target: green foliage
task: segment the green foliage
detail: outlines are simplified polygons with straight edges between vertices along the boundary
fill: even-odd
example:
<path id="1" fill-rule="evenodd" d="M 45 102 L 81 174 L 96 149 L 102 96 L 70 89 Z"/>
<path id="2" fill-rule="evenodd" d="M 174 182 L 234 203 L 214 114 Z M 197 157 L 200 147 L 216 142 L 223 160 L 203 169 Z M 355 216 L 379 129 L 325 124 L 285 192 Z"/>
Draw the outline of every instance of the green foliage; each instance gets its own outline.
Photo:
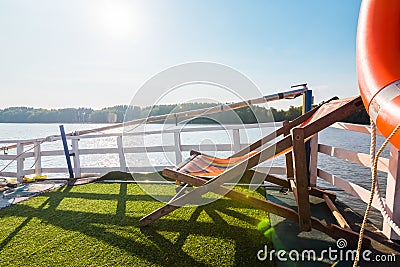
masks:
<path id="1" fill-rule="evenodd" d="M 183 112 L 191 110 L 212 108 L 216 103 L 184 103 L 182 104 L 160 105 L 141 108 L 136 106 L 130 107 L 127 113 L 128 106 L 120 105 L 104 108 L 100 110 L 94 110 L 90 108 L 77 108 L 53 109 L 49 110 L 45 109 L 36 109 L 28 107 L 12 107 L 4 109 L 0 109 L 0 123 L 103 123 L 110 123 L 123 122 L 126 113 L 126 120 L 130 120 L 160 115 Z M 194 118 L 187 121 L 189 123 L 203 123 L 207 124 L 212 123 L 232 124 L 243 123 L 259 123 L 276 121 L 293 120 L 302 114 L 302 107 L 296 107 L 292 106 L 287 110 L 278 110 L 274 108 L 267 109 L 263 107 L 254 106 L 240 108 L 233 111 L 226 111 L 204 116 Z M 369 124 L 369 119 L 368 115 L 364 110 L 348 117 L 343 121 L 356 123 Z M 169 123 L 174 123 L 176 119 L 172 119 Z"/>

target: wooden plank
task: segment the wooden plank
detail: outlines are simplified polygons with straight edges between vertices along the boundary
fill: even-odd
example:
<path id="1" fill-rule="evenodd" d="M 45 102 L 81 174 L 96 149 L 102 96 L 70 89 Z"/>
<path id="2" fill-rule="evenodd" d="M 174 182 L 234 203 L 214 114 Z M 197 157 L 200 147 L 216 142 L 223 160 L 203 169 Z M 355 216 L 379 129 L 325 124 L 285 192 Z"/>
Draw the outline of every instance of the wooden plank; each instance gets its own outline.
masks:
<path id="1" fill-rule="evenodd" d="M 171 198 L 172 199 L 168 202 L 171 202 L 177 198 L 185 194 L 185 190 L 187 189 L 188 185 L 188 184 L 183 185 L 185 186 L 181 186 L 181 188 L 179 192 L 177 192 L 175 196 Z"/>
<path id="2" fill-rule="evenodd" d="M 323 154 L 341 159 L 349 162 L 363 166 L 370 167 L 370 155 L 368 154 L 356 152 L 349 150 L 346 149 L 333 147 L 328 145 L 320 144 L 319 143 L 318 150 L 319 152 Z M 378 170 L 385 172 L 388 172 L 389 166 L 389 159 L 384 158 L 380 156 L 378 163 Z"/>
<path id="3" fill-rule="evenodd" d="M 212 191 L 221 195 L 262 210 L 272 213 L 295 222 L 298 222 L 298 214 L 293 210 L 287 207 L 275 203 L 268 200 L 255 197 L 235 190 L 225 186 L 220 186 L 212 189 Z M 344 236 L 349 243 L 354 246 L 358 243 L 358 234 L 348 229 L 341 229 L 334 225 L 327 225 L 314 217 L 310 218 L 313 228 L 323 232 L 336 239 Z M 142 218 L 139 222 L 140 226 L 142 227 L 146 226 L 165 215 L 179 208 L 179 206 L 170 205 L 173 201 L 158 209 L 152 213 Z M 172 175 L 170 178 L 172 177 L 185 179 L 186 182 L 194 182 L 192 183 L 200 186 L 201 183 L 205 184 L 205 180 L 191 176 L 192 175 L 184 174 L 175 176 L 174 171 L 169 169 L 165 174 Z M 364 248 L 370 245 L 370 240 L 364 236 L 363 243 Z M 181 196 L 173 200 L 178 200 L 188 195 L 188 194 Z"/>
<path id="4" fill-rule="evenodd" d="M 166 168 L 166 169 L 163 170 L 163 176 L 176 180 L 195 186 L 200 186 L 204 185 L 207 181 L 207 180 L 197 177 L 187 174 L 176 171 L 175 170 Z"/>
<path id="5" fill-rule="evenodd" d="M 303 231 L 311 231 L 311 219 L 310 221 L 311 213 L 309 199 L 309 193 L 308 189 L 309 185 L 308 173 L 307 169 L 306 156 L 304 133 L 303 128 L 296 128 L 292 130 L 293 146 L 293 150 L 295 166 L 296 191 L 298 208 L 299 222 L 300 229 Z"/>
<path id="6" fill-rule="evenodd" d="M 351 230 L 350 226 L 349 225 L 345 219 L 339 211 L 335 205 L 327 194 L 324 194 L 323 197 L 327 205 L 331 211 L 333 215 L 336 219 L 339 225 L 343 228 L 345 228 Z"/>
<path id="7" fill-rule="evenodd" d="M 309 188 L 310 195 L 317 196 L 315 197 L 323 198 L 325 194 L 326 195 L 333 201 L 337 200 L 336 199 L 336 194 L 333 193 L 325 190 L 314 187 L 310 187 L 312 188 Z"/>

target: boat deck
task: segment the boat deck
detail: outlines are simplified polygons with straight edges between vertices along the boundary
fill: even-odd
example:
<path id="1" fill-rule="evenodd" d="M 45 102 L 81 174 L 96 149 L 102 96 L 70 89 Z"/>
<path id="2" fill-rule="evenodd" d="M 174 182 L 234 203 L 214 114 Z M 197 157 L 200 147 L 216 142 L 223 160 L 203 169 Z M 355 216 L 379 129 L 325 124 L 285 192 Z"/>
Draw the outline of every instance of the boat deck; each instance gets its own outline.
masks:
<path id="1" fill-rule="evenodd" d="M 270 215 L 271 224 L 274 230 L 271 233 L 271 237 L 275 250 L 283 250 L 288 251 L 295 250 L 301 253 L 302 251 L 312 249 L 316 251 L 317 256 L 321 255 L 321 257 L 315 261 L 303 261 L 300 266 L 330 266 L 337 261 L 330 259 L 328 254 L 324 253 L 322 258 L 322 250 L 339 250 L 337 241 L 322 232 L 315 230 L 308 232 L 301 232 L 297 224 L 284 218 L 271 214 Z M 395 255 L 397 260 L 400 256 L 400 244 L 388 240 L 375 225 L 369 222 L 366 229 L 365 234 L 372 239 L 371 245 L 368 249 L 372 251 L 371 258 L 373 258 L 377 255 Z M 337 222 L 323 199 L 310 196 L 312 215 L 327 223 L 335 223 Z M 353 230 L 358 232 L 363 218 L 360 214 L 355 212 L 344 203 L 336 200 L 335 204 L 350 226 Z M 296 209 L 296 202 L 291 192 L 284 194 L 277 190 L 268 190 L 267 199 L 274 202 L 291 208 Z M 299 263 L 291 262 L 289 257 L 288 262 L 282 261 L 276 261 L 277 266 L 299 266 Z M 376 260 L 368 262 L 362 260 L 359 266 L 376 266 Z M 352 266 L 352 261 L 341 260 L 339 266 Z M 394 262 L 384 262 L 385 266 L 399 266 Z M 343 247 L 343 251 L 350 249 L 357 249 L 349 247 L 347 244 Z M 332 255 L 336 255 L 340 258 L 340 254 L 333 252 Z M 342 259 L 346 259 L 345 253 Z"/>

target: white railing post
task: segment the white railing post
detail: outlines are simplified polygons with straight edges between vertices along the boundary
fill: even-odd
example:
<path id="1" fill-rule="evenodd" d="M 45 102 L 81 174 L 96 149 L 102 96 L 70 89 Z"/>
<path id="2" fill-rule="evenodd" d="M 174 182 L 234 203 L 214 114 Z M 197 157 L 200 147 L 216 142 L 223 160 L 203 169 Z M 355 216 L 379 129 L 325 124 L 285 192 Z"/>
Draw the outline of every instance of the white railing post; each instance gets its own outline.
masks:
<path id="1" fill-rule="evenodd" d="M 315 187 L 317 183 L 317 178 L 318 158 L 318 133 L 311 138 L 310 143 L 310 161 L 309 168 L 310 182 L 310 186 Z"/>
<path id="2" fill-rule="evenodd" d="M 127 170 L 126 159 L 123 151 L 123 147 L 122 136 L 118 136 L 117 139 L 117 143 L 119 158 L 120 166 L 120 170 L 123 172 L 127 172 Z"/>
<path id="3" fill-rule="evenodd" d="M 35 165 L 34 163 L 35 169 L 35 174 L 36 176 L 40 176 L 42 174 L 41 159 L 41 149 L 40 142 L 34 142 L 34 155 Z"/>
<path id="4" fill-rule="evenodd" d="M 22 153 L 23 155 L 24 149 L 24 145 L 20 142 L 18 142 L 17 145 L 17 160 L 16 158 L 17 166 L 17 180 L 18 182 L 22 182 L 23 181 L 24 173 L 24 159 Z"/>
<path id="5" fill-rule="evenodd" d="M 73 156 L 74 168 L 75 178 L 77 178 L 81 177 L 81 168 L 80 163 L 79 146 L 79 139 L 74 139 L 76 138 L 72 139 L 72 150 Z"/>
<path id="6" fill-rule="evenodd" d="M 178 164 L 182 162 L 181 142 L 180 130 L 179 128 L 177 131 L 174 131 L 174 138 L 175 154 L 176 164 Z"/>
<path id="7" fill-rule="evenodd" d="M 389 169 L 387 181 L 386 194 L 386 209 L 389 215 L 396 224 L 400 226 L 400 152 L 398 149 L 391 145 L 390 150 Z M 391 228 L 388 224 L 386 219 L 383 223 L 383 233 L 389 238 L 393 240 L 400 240 L 400 238 Z"/>
<path id="8" fill-rule="evenodd" d="M 233 149 L 234 153 L 235 153 L 239 151 L 240 151 L 241 147 L 240 140 L 240 134 L 239 129 L 234 129 L 232 130 L 233 132 Z"/>

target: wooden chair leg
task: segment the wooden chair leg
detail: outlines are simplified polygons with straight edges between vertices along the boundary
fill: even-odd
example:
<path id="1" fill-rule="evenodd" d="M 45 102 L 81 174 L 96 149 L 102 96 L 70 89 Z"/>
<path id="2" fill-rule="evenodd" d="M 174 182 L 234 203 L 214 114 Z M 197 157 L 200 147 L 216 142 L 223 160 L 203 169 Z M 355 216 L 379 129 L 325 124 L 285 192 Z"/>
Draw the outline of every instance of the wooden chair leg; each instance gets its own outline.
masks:
<path id="1" fill-rule="evenodd" d="M 304 141 L 304 130 L 301 128 L 295 128 L 292 132 L 293 150 L 295 162 L 295 168 L 296 190 L 298 210 L 299 222 L 299 226 L 302 231 L 311 231 L 311 213 L 309 199 L 309 184 L 307 167 L 306 160 L 306 153 Z"/>
<path id="2" fill-rule="evenodd" d="M 214 187 L 210 187 L 210 191 L 224 196 L 259 209 L 269 212 L 288 219 L 295 222 L 299 221 L 298 213 L 292 209 L 275 203 L 265 199 L 255 197 L 222 185 Z M 336 239 L 343 237 L 352 245 L 356 245 L 358 241 L 358 234 L 348 229 L 344 229 L 334 225 L 327 225 L 314 217 L 309 217 L 313 228 L 322 232 Z M 145 226 L 167 214 L 179 208 L 181 206 L 174 205 L 174 200 L 171 203 L 164 206 L 140 220 L 140 226 Z M 192 184 L 196 186 L 200 186 L 205 184 L 206 180 L 190 176 L 185 174 L 177 173 L 172 170 L 168 170 L 167 173 L 171 174 L 175 173 L 176 177 L 185 183 Z M 364 247 L 368 247 L 371 241 L 365 236 L 363 242 Z M 182 198 L 186 197 L 200 188 L 196 188 L 192 192 L 182 196 Z M 199 194 L 194 194 L 195 197 L 201 195 Z M 208 191 L 204 191 L 203 193 L 210 192 Z"/>

